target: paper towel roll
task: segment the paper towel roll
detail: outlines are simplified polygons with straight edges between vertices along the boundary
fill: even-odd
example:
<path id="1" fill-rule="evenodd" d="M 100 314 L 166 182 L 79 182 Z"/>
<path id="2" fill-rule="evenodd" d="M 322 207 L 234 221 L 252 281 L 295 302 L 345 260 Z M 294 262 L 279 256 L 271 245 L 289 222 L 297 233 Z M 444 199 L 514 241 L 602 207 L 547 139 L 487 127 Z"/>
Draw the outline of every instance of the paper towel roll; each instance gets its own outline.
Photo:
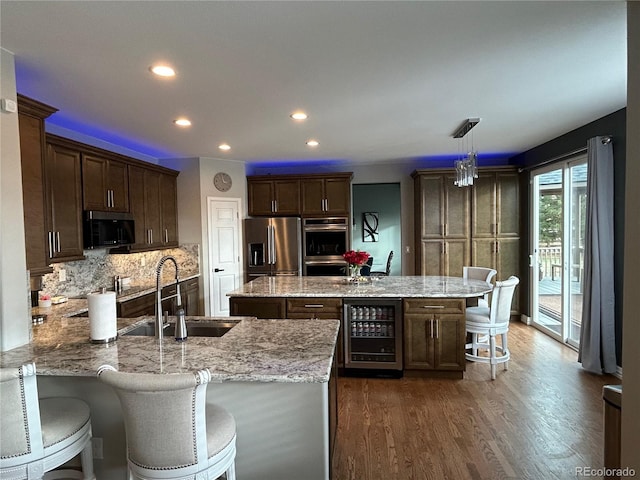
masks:
<path id="1" fill-rule="evenodd" d="M 117 336 L 116 307 L 116 292 L 106 292 L 104 293 L 91 293 L 87 295 L 89 316 L 91 341 L 95 343 L 107 343 L 115 340 Z"/>

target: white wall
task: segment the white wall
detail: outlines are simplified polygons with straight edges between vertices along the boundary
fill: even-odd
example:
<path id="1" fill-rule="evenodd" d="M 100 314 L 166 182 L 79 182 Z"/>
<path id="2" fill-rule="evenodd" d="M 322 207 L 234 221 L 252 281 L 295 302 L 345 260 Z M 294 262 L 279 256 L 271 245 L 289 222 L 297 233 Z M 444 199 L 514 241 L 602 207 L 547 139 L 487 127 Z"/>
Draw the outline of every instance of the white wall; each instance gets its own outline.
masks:
<path id="1" fill-rule="evenodd" d="M 0 351 L 4 351 L 29 342 L 31 324 L 30 305 L 28 298 L 28 279 L 26 268 L 20 152 L 18 114 L 1 111 L 0 117 L 0 239 Z M 16 101 L 15 63 L 13 54 L 0 48 L 0 98 Z"/>
<path id="2" fill-rule="evenodd" d="M 205 315 L 210 315 L 213 310 L 208 293 L 209 289 L 209 274 L 211 269 L 209 265 L 208 224 L 208 198 L 212 197 L 225 198 L 239 198 L 241 202 L 241 218 L 246 217 L 247 208 L 246 203 L 246 175 L 244 162 L 222 159 L 201 157 L 203 158 L 194 158 L 166 160 L 161 161 L 161 165 L 180 171 L 178 178 L 178 200 L 179 234 L 180 243 L 201 243 L 201 264 L 200 293 Z M 214 187 L 213 178 L 217 172 L 226 172 L 232 177 L 232 187 L 226 192 L 220 192 Z"/>
<path id="3" fill-rule="evenodd" d="M 640 179 L 640 139 L 637 134 L 640 130 L 640 2 L 627 2 L 628 14 L 628 62 L 627 129 L 625 223 L 624 280 L 623 305 L 623 391 L 622 414 L 622 459 L 621 466 L 635 468 L 636 475 L 640 475 L 640 457 L 637 452 L 640 441 L 640 399 L 640 375 L 638 347 L 637 343 L 640 338 L 640 318 L 636 296 L 640 287 L 638 273 L 640 269 L 640 252 L 638 248 L 638 238 L 640 238 L 640 224 L 637 208 L 640 203 L 640 190 L 636 187 Z"/>

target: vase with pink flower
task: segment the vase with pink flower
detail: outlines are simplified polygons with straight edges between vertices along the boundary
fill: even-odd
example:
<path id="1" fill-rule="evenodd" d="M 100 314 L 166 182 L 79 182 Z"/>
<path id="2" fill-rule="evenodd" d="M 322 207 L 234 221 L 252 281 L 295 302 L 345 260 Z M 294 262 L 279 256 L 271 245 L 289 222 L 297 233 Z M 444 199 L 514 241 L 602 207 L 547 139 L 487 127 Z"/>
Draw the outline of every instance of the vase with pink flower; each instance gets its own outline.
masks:
<path id="1" fill-rule="evenodd" d="M 362 266 L 366 264 L 370 256 L 370 254 L 364 251 L 358 251 L 351 250 L 344 253 L 343 257 L 348 264 L 349 277 L 349 281 L 356 283 L 360 282 L 364 280 L 364 278 L 361 274 L 361 270 Z"/>

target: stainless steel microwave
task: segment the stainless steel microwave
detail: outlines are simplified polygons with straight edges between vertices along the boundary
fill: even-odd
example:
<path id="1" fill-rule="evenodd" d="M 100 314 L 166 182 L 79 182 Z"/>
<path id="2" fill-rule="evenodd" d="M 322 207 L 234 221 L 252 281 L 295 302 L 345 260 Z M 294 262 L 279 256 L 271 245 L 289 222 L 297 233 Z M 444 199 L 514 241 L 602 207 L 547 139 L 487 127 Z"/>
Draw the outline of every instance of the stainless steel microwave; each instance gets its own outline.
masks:
<path id="1" fill-rule="evenodd" d="M 95 211 L 85 211 L 83 227 L 84 248 L 89 249 L 128 245 L 135 243 L 135 235 L 134 220 L 132 215 L 128 213 L 107 212 Z"/>

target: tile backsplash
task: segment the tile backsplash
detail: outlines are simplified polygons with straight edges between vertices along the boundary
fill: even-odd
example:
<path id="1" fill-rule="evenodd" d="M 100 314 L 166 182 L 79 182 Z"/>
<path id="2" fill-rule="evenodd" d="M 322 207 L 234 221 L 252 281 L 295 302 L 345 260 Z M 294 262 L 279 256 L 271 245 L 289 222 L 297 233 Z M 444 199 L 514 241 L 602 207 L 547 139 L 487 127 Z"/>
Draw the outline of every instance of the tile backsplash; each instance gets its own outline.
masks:
<path id="1" fill-rule="evenodd" d="M 130 277 L 132 285 L 155 285 L 156 269 L 159 260 L 166 255 L 172 255 L 178 263 L 180 279 L 200 273 L 200 244 L 183 244 L 177 248 L 129 254 L 109 254 L 107 249 L 85 250 L 85 260 L 53 264 L 54 272 L 43 276 L 42 291 L 51 295 L 64 295 L 70 297 L 83 296 L 102 287 L 112 288 L 114 276 Z M 164 265 L 163 276 L 169 278 L 174 278 L 175 274 L 173 263 Z M 66 278 L 61 282 L 60 277 Z"/>

